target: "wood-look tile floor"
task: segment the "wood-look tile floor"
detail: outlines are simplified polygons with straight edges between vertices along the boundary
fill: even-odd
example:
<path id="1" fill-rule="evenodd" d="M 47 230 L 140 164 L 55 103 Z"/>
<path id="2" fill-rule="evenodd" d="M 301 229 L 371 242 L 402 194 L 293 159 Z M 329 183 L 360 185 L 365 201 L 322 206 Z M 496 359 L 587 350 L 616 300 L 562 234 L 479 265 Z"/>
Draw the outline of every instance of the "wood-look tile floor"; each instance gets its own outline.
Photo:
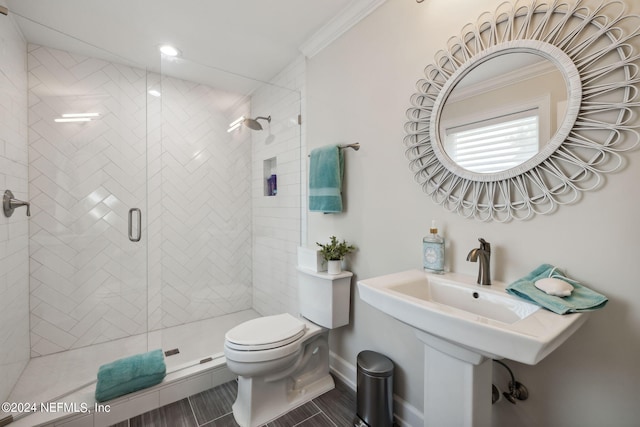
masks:
<path id="1" fill-rule="evenodd" d="M 189 397 L 169 405 L 159 408 L 118 424 L 112 427 L 239 427 L 233 417 L 231 408 L 237 393 L 237 384 L 235 380 L 217 387 Z M 336 388 L 293 410 L 272 422 L 268 423 L 265 427 L 342 427 L 353 426 L 356 409 L 356 397 L 355 392 L 341 382 L 336 380 Z"/>

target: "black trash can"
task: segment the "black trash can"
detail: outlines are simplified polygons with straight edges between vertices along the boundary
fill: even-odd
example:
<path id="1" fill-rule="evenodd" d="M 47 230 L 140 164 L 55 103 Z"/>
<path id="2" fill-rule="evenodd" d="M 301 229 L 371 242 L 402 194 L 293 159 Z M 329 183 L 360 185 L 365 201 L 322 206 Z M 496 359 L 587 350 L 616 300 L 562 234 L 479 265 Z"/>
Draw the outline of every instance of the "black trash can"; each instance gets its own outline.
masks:
<path id="1" fill-rule="evenodd" d="M 392 427 L 393 423 L 393 376 L 394 364 L 388 357 L 376 352 L 367 350 L 359 353 L 357 357 L 357 416 L 354 422 L 354 426 L 383 427 Z"/>

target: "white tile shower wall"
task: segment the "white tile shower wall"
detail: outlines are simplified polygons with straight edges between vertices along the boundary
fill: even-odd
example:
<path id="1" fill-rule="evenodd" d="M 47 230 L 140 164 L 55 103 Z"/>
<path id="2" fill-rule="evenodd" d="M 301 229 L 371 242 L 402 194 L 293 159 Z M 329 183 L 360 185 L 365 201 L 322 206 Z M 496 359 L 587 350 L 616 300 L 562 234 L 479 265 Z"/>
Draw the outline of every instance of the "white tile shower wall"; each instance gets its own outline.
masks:
<path id="1" fill-rule="evenodd" d="M 31 231 L 31 354 L 37 356 L 100 342 L 242 310 L 251 308 L 251 246 L 250 143 L 234 140 L 226 131 L 230 115 L 217 107 L 216 99 L 224 95 L 206 86 L 146 72 L 142 70 L 39 46 L 29 47 L 30 181 L 34 213 Z M 127 214 L 131 206 L 143 209 L 143 242 L 133 243 L 127 239 Z M 101 112 L 100 120 L 83 124 L 57 124 L 52 120 L 65 112 Z M 161 85 L 162 98 L 147 96 L 148 85 Z"/>
<path id="2" fill-rule="evenodd" d="M 233 135 L 225 131 L 234 116 L 217 102 L 225 94 L 208 86 L 165 76 L 162 80 L 162 141 L 160 169 L 161 191 L 150 200 L 156 203 L 155 197 L 160 197 L 162 287 L 161 292 L 162 326 L 167 327 L 248 309 L 252 305 L 251 268 L 251 146 L 247 136 Z"/>
<path id="3" fill-rule="evenodd" d="M 148 316 L 148 330 L 156 330 L 162 328 L 162 237 L 162 168 L 161 159 L 162 147 L 161 143 L 162 109 L 162 101 L 161 97 L 148 94 L 147 99 L 147 213 L 146 219 L 148 243 L 147 247 L 148 255 L 147 260 Z M 147 73 L 147 86 L 149 90 L 154 89 L 161 92 L 161 75 L 156 73 Z"/>
<path id="4" fill-rule="evenodd" d="M 264 316 L 284 312 L 295 314 L 299 313 L 297 295 L 296 248 L 300 245 L 302 236 L 307 233 L 300 227 L 307 222 L 300 220 L 306 209 L 301 204 L 301 192 L 305 192 L 305 161 L 300 162 L 301 154 L 306 157 L 304 126 L 298 125 L 298 115 L 302 113 L 305 76 L 305 58 L 301 56 L 269 83 L 277 86 L 264 86 L 253 94 L 251 104 L 252 116 L 272 116 L 272 122 L 262 131 L 252 131 L 253 159 L 252 165 L 253 225 L 254 244 L 253 249 L 253 308 Z M 274 198 L 264 195 L 264 183 L 263 160 L 277 158 L 277 194 Z"/>
<path id="5" fill-rule="evenodd" d="M 146 188 L 146 71 L 49 48 L 29 44 L 28 61 L 29 83 L 29 189 L 32 200 L 32 218 L 30 230 L 31 304 L 31 355 L 38 356 L 146 332 L 147 327 L 145 242 L 133 243 L 127 239 L 127 215 L 130 208 L 144 208 Z M 100 119 L 87 123 L 57 123 L 53 120 L 65 113 L 79 113 L 100 112 Z"/>
<path id="6" fill-rule="evenodd" d="M 4 401 L 29 360 L 29 280 L 28 223 L 24 208 L 18 208 L 9 219 L 0 214 L 0 401 Z M 11 16 L 0 16 L 0 50 L 2 59 L 0 63 L 0 190 L 11 189 L 15 197 L 25 200 L 29 198 L 27 176 L 28 171 L 27 124 L 27 89 L 26 44 L 15 24 Z"/>

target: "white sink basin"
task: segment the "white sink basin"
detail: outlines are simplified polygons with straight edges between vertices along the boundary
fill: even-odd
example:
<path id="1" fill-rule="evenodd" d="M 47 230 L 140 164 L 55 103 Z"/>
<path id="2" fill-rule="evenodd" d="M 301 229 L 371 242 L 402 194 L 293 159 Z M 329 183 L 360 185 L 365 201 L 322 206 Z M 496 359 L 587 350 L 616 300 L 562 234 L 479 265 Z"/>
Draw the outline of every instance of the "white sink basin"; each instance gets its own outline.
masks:
<path id="1" fill-rule="evenodd" d="M 512 324 L 527 317 L 540 309 L 540 307 L 519 299 L 514 298 L 509 295 L 495 292 L 486 292 L 482 289 L 450 281 L 444 278 L 435 277 L 426 282 L 423 273 L 418 280 L 389 286 L 389 290 L 415 298 L 439 304 L 444 311 L 448 307 L 502 322 Z"/>
<path id="2" fill-rule="evenodd" d="M 558 347 L 586 321 L 587 313 L 558 315 L 506 293 L 504 284 L 496 281 L 489 287 L 475 285 L 475 277 L 451 273 L 436 275 L 419 270 L 410 270 L 403 272 L 358 281 L 360 298 L 374 307 L 397 319 L 426 333 L 489 358 L 506 358 L 531 365 L 536 364 Z"/>

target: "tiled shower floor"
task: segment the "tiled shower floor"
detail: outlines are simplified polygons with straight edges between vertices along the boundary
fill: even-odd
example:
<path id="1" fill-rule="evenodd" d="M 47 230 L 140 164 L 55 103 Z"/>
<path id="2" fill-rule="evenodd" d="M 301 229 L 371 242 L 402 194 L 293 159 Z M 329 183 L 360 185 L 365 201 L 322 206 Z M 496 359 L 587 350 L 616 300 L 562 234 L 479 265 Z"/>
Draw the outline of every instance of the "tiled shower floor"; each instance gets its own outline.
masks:
<path id="1" fill-rule="evenodd" d="M 260 316 L 253 310 L 246 310 L 235 313 L 152 332 L 147 335 L 140 335 L 105 343 L 31 359 L 13 390 L 7 401 L 12 402 L 46 402 L 95 380 L 99 366 L 120 358 L 158 348 L 165 350 L 179 348 L 180 353 L 166 358 L 168 373 L 176 367 L 223 351 L 225 331 L 243 322 Z"/>
<path id="2" fill-rule="evenodd" d="M 233 417 L 231 408 L 237 392 L 237 384 L 234 380 L 214 388 L 146 413 L 115 425 L 112 427 L 239 427 Z M 356 397 L 355 392 L 341 382 L 336 380 L 336 388 L 295 409 L 272 422 L 268 423 L 265 427 L 341 427 L 352 426 L 356 411 Z"/>

